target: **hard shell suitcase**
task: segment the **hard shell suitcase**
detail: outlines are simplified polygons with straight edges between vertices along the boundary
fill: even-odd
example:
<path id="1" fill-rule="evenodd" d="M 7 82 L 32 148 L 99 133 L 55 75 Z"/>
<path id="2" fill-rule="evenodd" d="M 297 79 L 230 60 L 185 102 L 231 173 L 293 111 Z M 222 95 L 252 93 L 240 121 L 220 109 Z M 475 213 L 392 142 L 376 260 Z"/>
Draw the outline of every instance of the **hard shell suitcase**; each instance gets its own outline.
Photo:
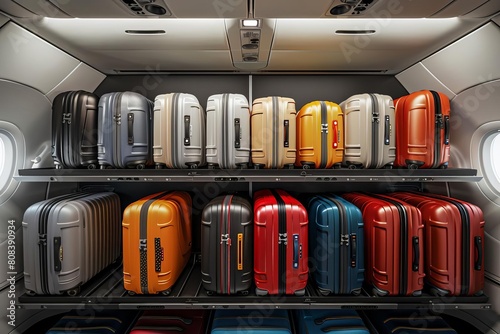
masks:
<path id="1" fill-rule="evenodd" d="M 90 169 L 96 168 L 97 164 L 97 123 L 98 97 L 91 93 L 83 91 L 70 91 L 59 94 L 54 100 L 52 107 L 52 155 L 56 168 L 73 168 L 86 167 Z"/>
<path id="2" fill-rule="evenodd" d="M 124 288 L 132 294 L 152 294 L 161 293 L 167 295 L 187 264 L 191 255 L 192 237 L 192 230 L 191 211 L 192 203 L 190 195 L 186 192 L 176 191 L 153 194 L 143 198 L 129 205 L 124 211 L 122 224 L 123 228 L 123 258 Z"/>
<path id="3" fill-rule="evenodd" d="M 396 199 L 381 195 L 354 193 L 344 194 L 343 197 L 357 206 L 361 211 L 363 216 L 365 232 L 365 251 L 366 271 L 365 276 L 366 280 L 373 288 L 373 293 L 380 296 L 389 295 L 421 295 L 424 283 L 423 232 L 423 226 L 420 211 L 415 207 Z"/>
<path id="4" fill-rule="evenodd" d="M 421 334 L 425 333 L 440 334 L 458 334 L 441 316 L 426 314 L 421 314 L 415 311 L 398 310 L 396 311 L 388 311 L 366 312 L 371 322 L 379 334 Z"/>
<path id="5" fill-rule="evenodd" d="M 196 168 L 205 165 L 205 142 L 206 138 L 205 133 L 206 116 L 204 111 L 198 100 L 194 95 L 182 93 L 171 93 L 169 94 L 159 95 L 155 98 L 154 107 L 154 139 L 153 154 L 156 168 L 162 168 L 165 166 L 169 168 Z"/>
<path id="6" fill-rule="evenodd" d="M 92 194 L 84 193 L 75 193 L 54 198 L 36 203 L 29 207 L 23 216 L 24 278 L 25 286 L 29 294 L 61 294 L 65 292 L 71 295 L 76 294 L 82 285 L 119 257 L 120 253 L 120 203 L 118 195 L 109 192 Z"/>
<path id="7" fill-rule="evenodd" d="M 250 115 L 248 102 L 245 96 L 238 94 L 217 94 L 209 97 L 207 104 L 207 120 L 206 143 L 206 158 L 209 168 L 219 167 L 227 169 L 244 167 L 248 166 L 250 159 Z"/>
<path id="8" fill-rule="evenodd" d="M 304 295 L 308 277 L 308 217 L 307 212 L 300 202 L 282 190 L 259 190 L 254 195 L 254 270 L 257 295 L 285 295 Z"/>
<path id="9" fill-rule="evenodd" d="M 396 166 L 412 168 L 446 168 L 448 164 L 450 152 L 450 102 L 447 96 L 442 93 L 427 90 L 423 90 L 402 97 L 394 101 L 397 127 L 396 136 Z"/>
<path id="10" fill-rule="evenodd" d="M 211 334 L 271 334 L 292 334 L 292 330 L 289 316 L 286 310 L 279 309 L 249 310 L 243 309 L 245 310 L 215 310 L 214 319 L 211 330 Z"/>
<path id="11" fill-rule="evenodd" d="M 343 160 L 344 146 L 344 126 L 342 109 L 337 104 L 327 101 L 314 101 L 303 106 L 297 115 L 297 155 L 295 165 L 304 168 L 330 168 L 336 165 L 340 167 Z"/>
<path id="12" fill-rule="evenodd" d="M 201 249 L 202 255 L 201 269 L 203 285 L 208 294 L 216 293 L 223 294 L 235 294 L 239 292 L 247 295 L 253 281 L 253 215 L 251 203 L 245 198 L 233 195 L 217 196 L 208 203 L 202 213 Z"/>
<path id="13" fill-rule="evenodd" d="M 452 198 L 424 193 L 401 193 L 389 194 L 393 197 L 397 198 L 417 207 L 421 211 L 424 224 L 425 238 L 425 247 L 426 281 L 431 287 L 431 293 L 439 295 L 482 295 L 484 286 L 484 227 L 485 223 L 481 209 L 473 204 Z"/>
<path id="14" fill-rule="evenodd" d="M 376 94 L 359 94 L 351 97 L 340 104 L 344 114 L 345 149 L 344 154 L 344 163 L 350 168 L 364 167 L 365 168 L 374 168 L 389 167 L 393 164 L 395 157 L 395 126 L 394 105 L 391 96 Z"/>
<path id="15" fill-rule="evenodd" d="M 98 137 L 98 158 L 101 169 L 108 167 L 122 168 L 135 167 L 139 169 L 143 168 L 152 161 L 152 102 L 145 97 L 137 93 L 131 92 L 117 92 L 103 95 L 99 102 Z"/>
<path id="16" fill-rule="evenodd" d="M 254 100 L 251 115 L 251 152 L 252 162 L 255 168 L 282 168 L 284 167 L 293 168 L 296 158 L 296 112 L 295 101 L 290 98 L 273 96 Z"/>
<path id="17" fill-rule="evenodd" d="M 364 242 L 363 219 L 360 211 L 356 206 L 340 197 L 333 195 L 319 195 L 311 198 L 308 205 L 309 219 L 309 250 L 311 266 L 311 275 L 322 294 L 327 295 L 331 293 L 340 294 L 359 294 L 364 280 Z"/>
<path id="18" fill-rule="evenodd" d="M 324 333 L 347 334 L 370 334 L 370 332 L 362 319 L 355 310 L 314 310 L 303 309 L 295 311 L 295 315 L 297 320 L 297 334 L 317 334 Z"/>
<path id="19" fill-rule="evenodd" d="M 91 334 L 107 334 L 124 333 L 127 329 L 122 319 L 115 317 L 110 317 L 96 316 L 92 317 L 72 315 L 65 315 L 45 334 L 67 334 L 72 333 Z"/>
<path id="20" fill-rule="evenodd" d="M 205 333 L 207 322 L 207 312 L 200 310 L 191 310 L 172 310 L 150 311 L 146 311 L 142 314 L 134 325 L 130 333 L 131 334 L 176 334 L 180 333 L 193 334 L 200 334 Z"/>

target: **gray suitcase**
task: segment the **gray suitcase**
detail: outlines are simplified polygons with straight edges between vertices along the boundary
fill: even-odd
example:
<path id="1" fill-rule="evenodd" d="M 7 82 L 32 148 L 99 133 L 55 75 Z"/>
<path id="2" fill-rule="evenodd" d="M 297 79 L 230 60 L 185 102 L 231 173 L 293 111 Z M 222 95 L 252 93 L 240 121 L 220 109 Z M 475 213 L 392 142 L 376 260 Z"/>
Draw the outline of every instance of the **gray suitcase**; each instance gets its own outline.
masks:
<path id="1" fill-rule="evenodd" d="M 170 93 L 156 96 L 154 106 L 154 128 L 153 155 L 156 168 L 161 168 L 165 167 L 172 168 L 197 168 L 205 164 L 205 132 L 206 116 L 204 111 L 198 100 L 194 95 L 182 93 Z"/>
<path id="2" fill-rule="evenodd" d="M 250 159 L 250 114 L 248 101 L 245 96 L 238 94 L 217 94 L 209 97 L 207 104 L 207 135 L 206 158 L 209 168 L 213 168 L 217 167 L 226 169 L 247 167 Z"/>
<path id="3" fill-rule="evenodd" d="M 341 103 L 341 107 L 344 112 L 344 129 L 345 141 L 344 164 L 351 168 L 374 168 L 391 167 L 395 159 L 395 117 L 393 100 L 390 96 L 377 94 L 359 94 L 353 96 Z"/>
<path id="4" fill-rule="evenodd" d="M 137 93 L 131 92 L 117 92 L 113 93 L 104 94 L 99 101 L 98 126 L 98 159 L 101 170 L 107 167 L 124 168 L 135 167 L 139 169 L 143 168 L 152 161 L 152 111 L 153 103 L 145 97 Z"/>
<path id="5" fill-rule="evenodd" d="M 89 280 L 119 257 L 121 248 L 121 214 L 119 195 L 109 192 L 95 194 L 81 193 L 66 195 L 43 201 L 34 204 L 28 208 L 23 217 L 24 271 L 24 278 L 25 286 L 29 294 L 61 294 L 67 292 L 70 296 L 78 293 L 80 286 Z"/>

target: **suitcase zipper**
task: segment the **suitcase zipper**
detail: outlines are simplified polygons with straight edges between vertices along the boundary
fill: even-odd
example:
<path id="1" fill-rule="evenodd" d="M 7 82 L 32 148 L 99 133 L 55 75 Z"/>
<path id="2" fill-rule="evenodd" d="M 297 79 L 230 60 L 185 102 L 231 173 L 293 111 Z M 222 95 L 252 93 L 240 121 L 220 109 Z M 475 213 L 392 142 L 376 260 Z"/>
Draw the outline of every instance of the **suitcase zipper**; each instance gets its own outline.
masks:
<path id="1" fill-rule="evenodd" d="M 229 116 L 225 114 L 229 113 L 229 111 L 228 100 L 229 102 L 228 94 L 223 94 L 222 103 L 222 134 L 221 155 L 221 159 L 222 163 L 220 167 L 221 168 L 231 168 L 228 164 L 228 157 L 225 156 L 228 155 L 229 149 L 225 147 L 229 141 L 227 140 L 229 135 L 229 128 L 227 120 Z"/>
<path id="2" fill-rule="evenodd" d="M 366 167 L 371 168 L 376 168 L 378 164 L 378 158 L 379 154 L 378 150 L 379 132 L 379 114 L 377 97 L 373 94 L 369 94 L 371 98 L 372 102 L 372 142 L 371 163 Z"/>
<path id="3" fill-rule="evenodd" d="M 279 147 L 279 128 L 280 130 L 279 121 L 279 101 L 278 97 L 273 96 L 275 97 L 272 97 L 272 111 L 273 115 L 272 120 L 273 120 L 272 129 L 272 141 L 273 145 L 272 160 L 271 168 L 277 168 L 277 159 Z"/>
<path id="4" fill-rule="evenodd" d="M 441 101 L 440 97 L 438 93 L 434 91 L 430 91 L 433 95 L 435 107 L 435 124 L 434 147 L 434 159 L 433 163 L 432 168 L 436 168 L 439 167 L 441 155 L 441 129 L 444 125 L 443 120 L 443 116 L 441 108 Z"/>
<path id="5" fill-rule="evenodd" d="M 113 117 L 114 126 L 116 126 L 115 136 L 114 137 L 113 151 L 114 167 L 124 167 L 121 162 L 121 110 L 120 106 L 122 97 L 124 93 L 120 93 L 114 96 L 115 111 L 112 117 Z"/>
<path id="6" fill-rule="evenodd" d="M 325 197 L 329 200 L 334 203 L 337 207 L 339 211 L 340 239 L 340 266 L 339 270 L 340 276 L 340 284 L 339 293 L 349 293 L 352 291 L 348 291 L 349 287 L 349 270 L 350 266 L 349 261 L 349 252 L 348 252 L 350 245 L 349 240 L 349 231 L 347 215 L 344 207 L 341 202 L 331 197 Z"/>
<path id="7" fill-rule="evenodd" d="M 319 168 L 325 168 L 327 163 L 328 157 L 328 150 L 327 145 L 328 137 L 328 120 L 327 107 L 325 101 L 320 101 L 321 107 L 321 158 L 321 162 Z"/>
<path id="8" fill-rule="evenodd" d="M 399 213 L 400 223 L 400 285 L 399 294 L 403 295 L 407 295 L 408 283 L 408 263 L 407 256 L 409 251 L 408 242 L 408 236 L 409 230 L 408 217 L 406 209 L 403 205 L 396 201 L 388 198 L 378 196 L 373 194 L 369 194 L 369 196 L 385 201 L 394 205 L 397 209 Z"/>
<path id="9" fill-rule="evenodd" d="M 286 294 L 286 287 L 287 269 L 286 265 L 287 255 L 287 226 L 286 211 L 285 202 L 277 191 L 271 190 L 277 202 L 278 212 L 278 258 L 278 294 Z"/>
<path id="10" fill-rule="evenodd" d="M 221 273 L 220 277 L 221 279 L 220 290 L 221 294 L 231 294 L 231 279 L 230 281 L 231 273 L 231 268 L 230 264 L 231 258 L 230 247 L 231 247 L 230 214 L 230 207 L 232 200 L 233 196 L 229 195 L 224 197 L 222 204 L 221 216 L 222 214 L 220 233 L 221 231 L 220 248 L 220 269 Z M 227 288 L 224 286 L 227 285 Z"/>
<path id="11" fill-rule="evenodd" d="M 178 150 L 179 146 L 178 137 L 182 134 L 179 134 L 176 128 L 178 123 L 179 112 L 181 111 L 178 107 L 180 97 L 180 93 L 174 93 L 172 98 L 171 119 L 171 125 L 170 127 L 171 133 L 166 135 L 171 136 L 173 145 L 172 146 L 171 159 L 173 168 L 182 168 L 182 166 L 179 166 L 179 162 L 177 158 Z"/>
<path id="12" fill-rule="evenodd" d="M 63 145 L 61 161 L 63 167 L 68 167 L 70 168 L 75 167 L 71 163 L 71 153 L 72 155 L 71 149 L 75 150 L 74 149 L 72 144 L 70 134 L 70 130 L 69 128 L 71 124 L 72 115 L 70 102 L 72 93 L 70 92 L 64 96 L 63 101 L 63 108 L 61 116 L 62 116 L 62 126 L 61 130 L 62 134 L 62 145 Z"/>

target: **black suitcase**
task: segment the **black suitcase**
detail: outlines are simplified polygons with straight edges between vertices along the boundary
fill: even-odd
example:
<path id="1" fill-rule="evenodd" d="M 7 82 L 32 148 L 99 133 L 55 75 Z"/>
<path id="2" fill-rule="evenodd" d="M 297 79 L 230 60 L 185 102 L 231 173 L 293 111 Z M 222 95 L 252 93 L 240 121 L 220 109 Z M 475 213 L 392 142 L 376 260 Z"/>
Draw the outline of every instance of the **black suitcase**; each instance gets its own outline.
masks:
<path id="1" fill-rule="evenodd" d="M 202 228 L 201 253 L 202 257 L 201 268 L 203 285 L 209 295 L 215 292 L 221 294 L 235 294 L 239 292 L 247 295 L 253 280 L 253 212 L 251 204 L 247 199 L 234 195 L 218 196 L 206 205 L 202 214 Z"/>
<path id="2" fill-rule="evenodd" d="M 97 167 L 97 123 L 98 97 L 91 93 L 83 91 L 69 91 L 60 94 L 53 100 L 52 115 L 52 155 L 56 168 L 72 168 L 87 167 L 91 169 Z"/>

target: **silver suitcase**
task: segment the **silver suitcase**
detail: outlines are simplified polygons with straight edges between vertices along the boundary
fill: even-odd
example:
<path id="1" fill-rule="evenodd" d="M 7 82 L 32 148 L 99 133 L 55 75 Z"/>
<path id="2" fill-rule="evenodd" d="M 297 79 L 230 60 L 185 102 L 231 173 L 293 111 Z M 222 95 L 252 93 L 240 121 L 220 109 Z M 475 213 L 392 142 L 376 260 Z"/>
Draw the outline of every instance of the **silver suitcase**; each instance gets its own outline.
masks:
<path id="1" fill-rule="evenodd" d="M 352 169 L 357 168 L 391 168 L 395 159 L 395 117 L 393 100 L 390 96 L 377 94 L 359 94 L 353 96 L 341 103 L 341 107 L 344 112 L 345 117 L 344 124 L 345 145 L 344 158 L 344 164 Z"/>
<path id="2" fill-rule="evenodd" d="M 154 109 L 154 125 L 153 156 L 156 168 L 161 168 L 165 167 L 172 168 L 197 168 L 205 164 L 205 132 L 206 116 L 204 111 L 198 100 L 194 95 L 182 93 L 171 93 L 169 94 L 159 95 L 155 98 Z"/>
<path id="3" fill-rule="evenodd" d="M 207 113 L 206 158 L 209 168 L 213 168 L 217 167 L 226 169 L 237 168 L 244 168 L 248 166 L 250 158 L 250 114 L 248 101 L 246 97 L 240 94 L 217 94 L 209 97 L 207 104 Z"/>
<path id="4" fill-rule="evenodd" d="M 23 216 L 24 272 L 24 278 L 25 286 L 29 294 L 62 294 L 66 292 L 70 295 L 78 293 L 80 286 L 89 280 L 119 257 L 121 248 L 121 214 L 119 195 L 109 192 L 92 194 L 86 193 L 78 193 L 62 196 L 36 203 L 29 207 Z"/>
<path id="5" fill-rule="evenodd" d="M 145 97 L 137 93 L 131 92 L 118 92 L 114 93 L 103 94 L 99 102 L 98 121 L 98 159 L 101 170 L 107 167 L 124 168 L 134 167 L 141 169 L 152 162 L 152 111 L 153 103 Z"/>

